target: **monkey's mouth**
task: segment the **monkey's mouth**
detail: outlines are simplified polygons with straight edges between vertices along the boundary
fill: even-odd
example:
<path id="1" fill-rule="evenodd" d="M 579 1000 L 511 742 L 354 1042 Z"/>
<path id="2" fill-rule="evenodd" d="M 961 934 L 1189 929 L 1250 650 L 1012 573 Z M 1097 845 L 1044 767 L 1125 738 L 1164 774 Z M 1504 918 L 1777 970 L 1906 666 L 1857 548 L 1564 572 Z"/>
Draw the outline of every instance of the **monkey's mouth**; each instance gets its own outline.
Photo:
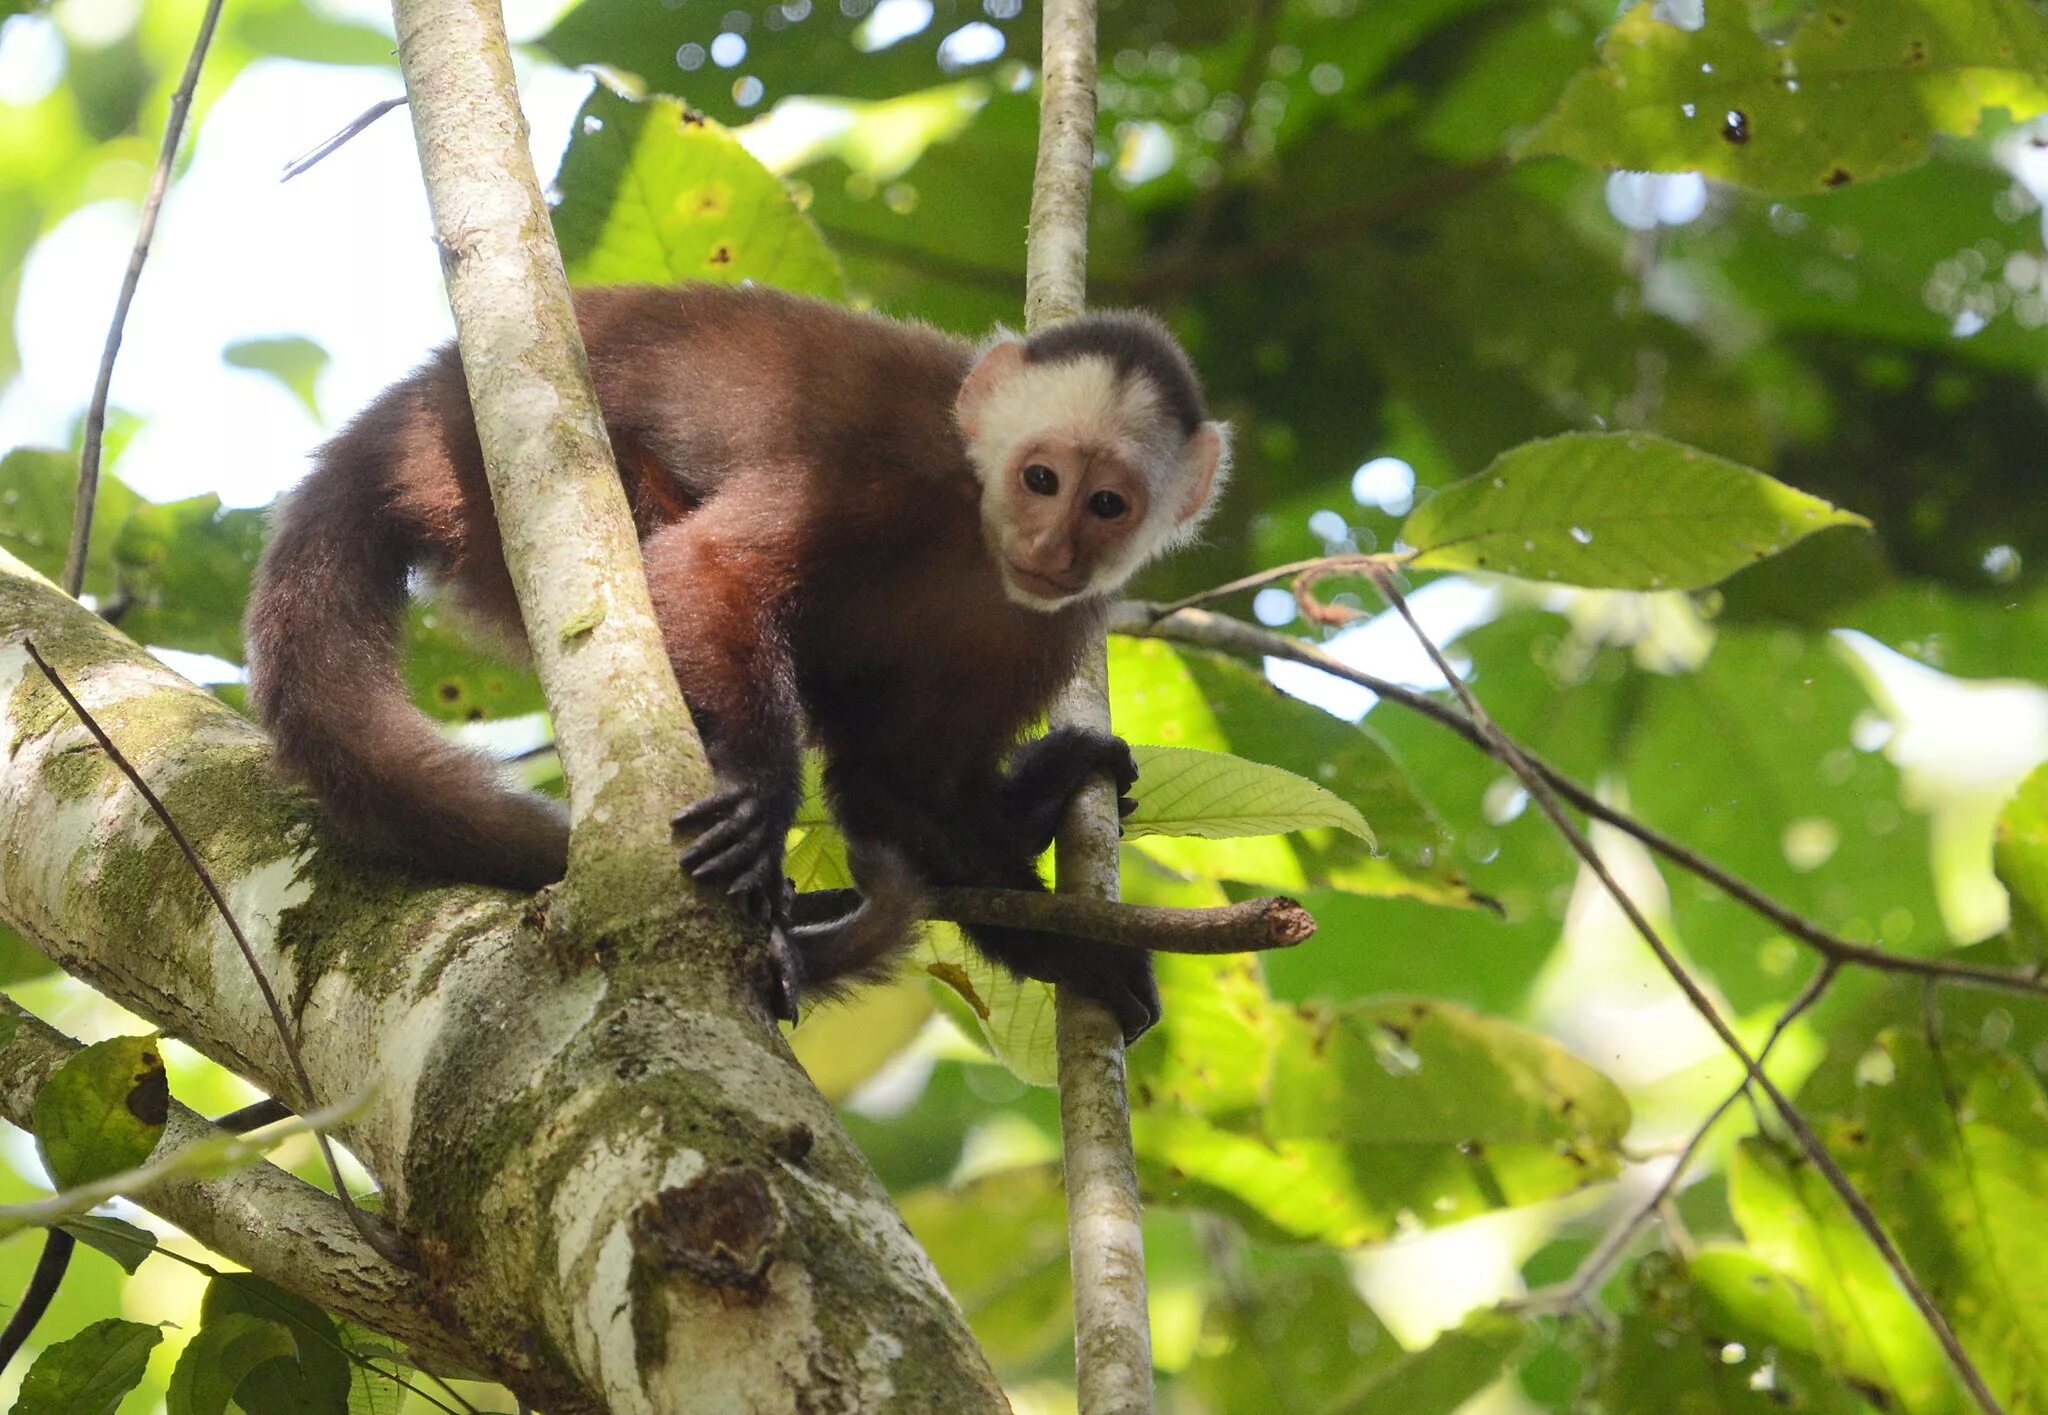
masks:
<path id="1" fill-rule="evenodd" d="M 1071 584 L 1027 569 L 1009 561 L 1006 565 L 1007 573 L 1014 584 L 1035 597 L 1051 600 L 1067 598 L 1078 594 L 1085 586 L 1081 584 Z"/>

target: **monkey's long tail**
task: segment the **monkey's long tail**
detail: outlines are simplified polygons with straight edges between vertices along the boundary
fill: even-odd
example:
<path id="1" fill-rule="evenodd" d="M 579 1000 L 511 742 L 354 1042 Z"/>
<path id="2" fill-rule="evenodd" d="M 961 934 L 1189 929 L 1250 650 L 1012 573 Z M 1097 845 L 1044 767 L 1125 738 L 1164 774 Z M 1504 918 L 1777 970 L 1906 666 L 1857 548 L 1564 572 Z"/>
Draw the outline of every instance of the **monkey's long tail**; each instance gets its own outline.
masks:
<path id="1" fill-rule="evenodd" d="M 397 672 L 400 620 L 418 547 L 392 513 L 375 458 L 350 454 L 347 432 L 279 510 L 257 576 L 245 627 L 250 663 L 250 701 L 274 740 L 279 767 L 310 786 L 348 838 L 379 855 L 449 877 L 531 890 L 561 878 L 566 868 L 567 825 L 560 807 L 545 798 L 505 786 L 489 758 L 451 743 L 412 704 Z"/>
<path id="2" fill-rule="evenodd" d="M 789 929 L 789 936 L 803 962 L 806 998 L 835 997 L 862 983 L 884 980 L 892 973 L 898 956 L 915 938 L 916 925 L 923 915 L 925 890 L 905 857 L 891 846 L 874 842 L 849 842 L 849 864 L 860 891 L 860 903 L 848 913 L 823 922 L 800 922 Z"/>

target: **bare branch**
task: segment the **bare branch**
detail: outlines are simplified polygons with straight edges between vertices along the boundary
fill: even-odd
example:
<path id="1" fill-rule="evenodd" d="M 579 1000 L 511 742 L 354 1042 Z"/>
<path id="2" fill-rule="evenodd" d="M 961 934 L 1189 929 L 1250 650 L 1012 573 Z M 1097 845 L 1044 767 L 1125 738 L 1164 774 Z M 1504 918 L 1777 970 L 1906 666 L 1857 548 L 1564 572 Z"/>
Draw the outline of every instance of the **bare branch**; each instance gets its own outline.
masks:
<path id="1" fill-rule="evenodd" d="M 1155 1408 L 1141 1223 L 1120 1026 L 1106 1006 L 1061 987 L 1056 994 L 1056 1036 L 1077 1360 L 1077 1404 L 1080 1415 L 1146 1415 Z M 1026 308 L 1027 330 L 1080 314 L 1084 305 L 1088 230 L 1097 113 L 1095 0 L 1047 0 L 1043 10 L 1042 89 L 1038 153 L 1028 230 Z M 1116 790 L 1099 774 L 1074 795 L 1054 846 L 1058 890 L 1112 900 L 1118 895 Z M 1109 730 L 1106 647 L 1098 641 L 1049 715 L 1050 724 Z"/>
<path id="2" fill-rule="evenodd" d="M 209 0 L 183 75 L 171 98 L 163 141 L 142 210 L 138 230 L 107 334 L 84 426 L 80 468 L 72 526 L 61 582 L 65 592 L 76 597 L 82 589 L 98 486 L 104 432 L 113 371 L 121 346 L 126 322 L 149 250 L 200 74 L 224 1 Z"/>
<path id="3" fill-rule="evenodd" d="M 1590 816 L 1627 834 L 1678 867 L 1710 883 L 1826 959 L 1888 973 L 1924 977 L 1951 984 L 2048 996 L 2048 979 L 2038 974 L 1949 959 L 1897 954 L 1846 938 L 1795 912 L 1693 849 L 1605 802 L 1540 757 L 1521 748 L 1523 759 L 1562 797 Z M 1428 695 L 1349 665 L 1313 644 L 1230 617 L 1198 609 L 1133 603 L 1120 605 L 1112 619 L 1111 631 L 1304 664 L 1359 686 L 1447 728 L 1489 755 L 1498 755 L 1468 716 Z"/>
<path id="4" fill-rule="evenodd" d="M 1025 928 L 1080 937 L 1117 946 L 1173 953 L 1206 955 L 1264 951 L 1295 946 L 1315 934 L 1315 920 L 1297 901 L 1283 897 L 1262 897 L 1225 906 L 1195 908 L 1137 905 L 1086 896 L 995 888 L 941 888 L 927 891 L 924 918 L 961 924 Z M 820 890 L 797 895 L 798 922 L 814 922 L 856 907 L 860 895 L 855 890 Z"/>
<path id="5" fill-rule="evenodd" d="M 1804 1116 L 1761 1067 L 1714 1004 L 1613 875 L 1582 830 L 1568 817 L 1552 787 L 1497 725 L 1417 621 L 1390 574 L 1375 569 L 1371 578 L 1391 607 L 1398 613 L 1462 702 L 1473 725 L 1516 776 L 1649 947 L 1694 1010 L 1741 1063 L 1751 1082 L 1761 1089 L 1806 1156 L 1834 1189 L 1939 1341 L 1959 1377 L 1986 1415 L 2001 1415 L 2003 1409 L 1945 1317 L 1892 1242 L 1874 1211 L 1840 1168 Z"/>
<path id="6" fill-rule="evenodd" d="M 288 181 L 306 172 L 393 110 L 406 104 L 408 100 L 404 94 L 375 103 L 341 129 L 308 151 L 286 164 L 280 178 L 280 182 Z"/>

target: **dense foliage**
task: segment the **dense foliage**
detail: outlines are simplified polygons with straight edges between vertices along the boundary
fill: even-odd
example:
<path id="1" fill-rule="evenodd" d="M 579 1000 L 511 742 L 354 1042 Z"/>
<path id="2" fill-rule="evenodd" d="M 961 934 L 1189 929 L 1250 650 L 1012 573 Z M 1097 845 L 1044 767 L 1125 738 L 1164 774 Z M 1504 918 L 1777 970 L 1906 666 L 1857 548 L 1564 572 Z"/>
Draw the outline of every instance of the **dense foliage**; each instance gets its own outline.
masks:
<path id="1" fill-rule="evenodd" d="M 1583 0 L 1105 0 L 1092 298 L 1156 307 L 1185 339 L 1237 434 L 1239 473 L 1206 543 L 1137 587 L 1157 603 L 1308 558 L 1347 556 L 1297 600 L 1281 581 L 1211 603 L 1457 706 L 1366 576 L 1389 564 L 1488 711 L 1533 754 L 1783 906 L 1775 921 L 1609 825 L 1594 836 L 1610 867 L 1753 1053 L 1775 1032 L 1770 1068 L 1874 1211 L 2008 1411 L 2048 1410 L 2048 1010 L 2031 973 L 2048 945 L 2048 778 L 2021 779 L 2048 753 L 2047 414 L 2048 196 L 2048 13 L 2029 0 L 1664 0 L 1623 10 Z M 1151 749 L 1124 855 L 1127 898 L 1185 904 L 1288 891 L 1321 921 L 1312 943 L 1261 959 L 1164 959 L 1165 1022 L 1130 1058 L 1163 1405 L 1171 1411 L 1450 1412 L 1477 1395 L 1493 1410 L 1964 1411 L 1966 1389 L 1892 1272 L 1767 1101 L 1729 1099 L 1743 1076 L 1506 764 L 1397 700 L 1172 635 L 1112 643 L 1117 729 Z M 754 279 L 974 331 L 1017 317 L 1035 129 L 1036 10 L 1015 0 L 577 1 L 531 49 L 535 62 L 601 67 L 556 179 L 558 231 L 573 280 Z M 918 975 L 804 1024 L 795 1042 L 902 1204 L 1024 1410 L 1071 1408 L 1071 1348 L 1047 994 L 995 980 L 937 928 Z M 95 1219 L 16 1410 L 248 1410 L 393 1410 L 400 1393 L 340 1351 L 393 1359 L 376 1340 L 261 1284 L 215 1277 L 204 1295 L 138 1229 Z M 138 197 L 199 6 L 156 0 L 111 27 L 65 1 L 10 20 L 62 44 L 63 77 L 39 100 L 0 107 L 0 269 L 86 201 Z M 104 487 L 86 589 L 137 639 L 240 662 L 238 623 L 262 518 L 206 498 L 161 504 Z M 164 1072 L 150 1045 L 85 1052 L 37 1135 L 50 1175 L 81 1184 L 146 1157 L 128 1094 Z M 259 56 L 389 67 L 388 37 L 295 0 L 232 0 L 201 89 L 200 115 Z M 408 667 L 422 706 L 454 724 L 534 712 L 533 683 L 470 650 L 423 612 Z M 0 545 L 53 574 L 69 522 L 72 450 L 18 447 L 0 463 Z M 269 372 L 311 402 L 326 351 L 288 337 L 190 353 Z M 799 94 L 835 102 L 770 173 L 733 131 Z M 36 1010 L 90 1019 L 92 1001 L 16 945 L 6 976 Z M 790 856 L 806 887 L 843 883 L 838 841 L 809 810 Z M 235 1104 L 234 1082 L 173 1050 L 172 1090 L 202 1110 Z M 1627 1229 L 1709 1113 L 1720 1113 L 1676 1191 Z M 1895 956 L 1997 970 L 1982 988 L 1898 970 Z M 26 1280 L 34 1240 L 0 1248 L 0 1289 Z M 19 1148 L 0 1199 L 38 1187 Z"/>

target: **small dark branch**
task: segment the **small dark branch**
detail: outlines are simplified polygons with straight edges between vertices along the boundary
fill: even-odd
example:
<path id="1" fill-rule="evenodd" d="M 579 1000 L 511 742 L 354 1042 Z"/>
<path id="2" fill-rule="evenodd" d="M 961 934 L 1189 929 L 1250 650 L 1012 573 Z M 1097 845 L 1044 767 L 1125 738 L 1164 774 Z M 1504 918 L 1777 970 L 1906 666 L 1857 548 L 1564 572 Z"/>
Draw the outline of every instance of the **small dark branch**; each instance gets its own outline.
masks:
<path id="1" fill-rule="evenodd" d="M 1681 869 L 1702 878 L 1826 959 L 1889 973 L 1924 977 L 1951 984 L 2048 995 L 2048 981 L 2042 975 L 1953 960 L 1896 954 L 1843 937 L 1798 914 L 1684 844 L 1612 806 L 1538 756 L 1522 748 L 1523 758 L 1555 792 L 1586 814 L 1625 833 Z M 1468 716 L 1428 695 L 1348 665 L 1315 645 L 1223 615 L 1177 605 L 1125 604 L 1118 607 L 1110 625 L 1113 632 L 1296 662 L 1357 685 L 1445 727 L 1479 749 L 1498 756 Z"/>
<path id="2" fill-rule="evenodd" d="M 224 0 L 209 0 L 183 76 L 171 99 L 164 138 L 142 210 L 140 223 L 105 342 L 85 423 L 73 522 L 61 586 L 74 597 L 81 593 L 96 497 L 111 381 L 128 315 L 147 256 L 197 83 Z"/>
<path id="3" fill-rule="evenodd" d="M 1508 1306 L 1523 1312 L 1559 1312 L 1583 1308 L 1625 1254 L 1639 1232 L 1667 1205 L 1714 1127 L 1752 1088 L 1747 1076 L 1697 1126 L 1676 1157 L 1671 1168 L 1654 1192 L 1608 1231 L 1568 1281 L 1555 1287 L 1535 1292 Z M 1817 1002 L 1838 973 L 1840 965 L 1825 959 L 1807 986 L 1778 1019 L 1756 1059 L 1760 1067 L 1765 1064 L 1791 1023 Z"/>
<path id="4" fill-rule="evenodd" d="M 1060 895 L 991 888 L 949 888 L 930 891 L 926 917 L 957 923 L 1017 927 L 1066 934 L 1118 946 L 1185 954 L 1220 954 L 1264 951 L 1295 946 L 1313 935 L 1316 922 L 1296 900 L 1282 897 L 1259 898 L 1227 906 L 1200 908 L 1136 905 L 1078 895 Z"/>
<path id="5" fill-rule="evenodd" d="M 165 805 L 27 636 L 19 640 L 29 657 L 158 818 L 202 885 L 238 947 L 266 1005 L 282 1047 L 294 1071 L 306 1114 L 317 1108 L 314 1087 L 286 1015 L 246 935 L 215 880 Z M 361 1210 L 350 1195 L 326 1132 L 316 1129 L 315 1135 L 340 1202 L 367 1245 L 394 1264 L 410 1269 L 417 1262 L 404 1238 L 383 1221 Z"/>
<path id="6" fill-rule="evenodd" d="M 273 1098 L 265 1098 L 218 1117 L 212 1123 L 218 1128 L 232 1134 L 243 1135 L 260 1128 L 292 1117 L 293 1112 L 286 1104 Z"/>
<path id="7" fill-rule="evenodd" d="M 2003 1409 L 1947 1320 L 1891 1240 L 1873 1209 L 1838 1165 L 1800 1111 L 1764 1071 L 1705 992 L 1616 879 L 1581 828 L 1569 817 L 1551 786 L 1500 728 L 1420 625 L 1390 573 L 1375 569 L 1370 577 L 1460 699 L 1470 719 L 1495 755 L 1510 769 L 1639 934 L 1677 987 L 1730 1053 L 1740 1061 L 1751 1083 L 1761 1090 L 1809 1160 L 1834 1189 L 1941 1344 L 1954 1370 L 1986 1415 L 2003 1415 Z"/>
<path id="8" fill-rule="evenodd" d="M 1073 936 L 1118 946 L 1185 954 L 1216 954 L 1265 951 L 1295 946 L 1315 934 L 1315 920 L 1298 901 L 1282 897 L 1257 898 L 1226 906 L 1200 908 L 1136 905 L 1091 897 L 995 888 L 939 888 L 925 892 L 924 918 L 961 924 L 1017 927 Z M 818 924 L 846 914 L 860 904 L 860 894 L 851 888 L 800 892 L 793 897 L 791 917 L 796 924 Z"/>
<path id="9" fill-rule="evenodd" d="M 1153 622 L 1230 595 L 1265 586 L 1290 578 L 1297 579 L 1296 593 L 1299 600 L 1303 581 L 1310 583 L 1332 575 L 1347 574 L 1364 576 L 1367 564 L 1394 563 L 1392 557 L 1369 555 L 1337 555 L 1319 557 L 1285 564 L 1231 581 L 1170 603 L 1142 606 Z"/>
<path id="10" fill-rule="evenodd" d="M 19 1303 L 0 1335 L 0 1371 L 4 1371 L 21 1349 L 40 1321 L 60 1287 L 76 1244 L 72 1235 L 61 1228 L 53 1227 L 47 1230 L 42 1251 Z"/>
<path id="11" fill-rule="evenodd" d="M 279 181 L 285 182 L 309 170 L 390 112 L 408 102 L 407 96 L 401 95 L 374 104 L 340 130 L 313 148 L 286 164 Z"/>

